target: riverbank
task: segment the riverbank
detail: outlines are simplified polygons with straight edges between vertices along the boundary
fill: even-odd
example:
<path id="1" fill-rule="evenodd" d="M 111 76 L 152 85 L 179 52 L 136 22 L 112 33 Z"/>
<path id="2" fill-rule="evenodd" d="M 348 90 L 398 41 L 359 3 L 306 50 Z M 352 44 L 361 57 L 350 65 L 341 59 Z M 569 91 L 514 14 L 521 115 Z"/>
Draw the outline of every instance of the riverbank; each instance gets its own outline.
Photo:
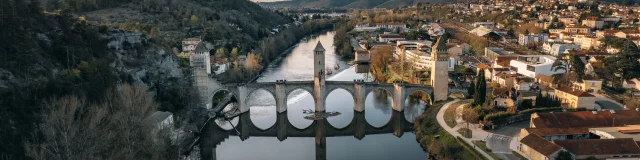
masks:
<path id="1" fill-rule="evenodd" d="M 438 159 L 483 159 L 485 158 L 470 150 L 470 148 L 465 146 L 463 143 L 443 129 L 437 122 L 437 115 L 440 110 L 448 101 L 440 102 L 427 107 L 421 115 L 417 117 L 414 124 L 416 139 L 423 149 L 429 153 L 432 153 L 429 155 Z"/>

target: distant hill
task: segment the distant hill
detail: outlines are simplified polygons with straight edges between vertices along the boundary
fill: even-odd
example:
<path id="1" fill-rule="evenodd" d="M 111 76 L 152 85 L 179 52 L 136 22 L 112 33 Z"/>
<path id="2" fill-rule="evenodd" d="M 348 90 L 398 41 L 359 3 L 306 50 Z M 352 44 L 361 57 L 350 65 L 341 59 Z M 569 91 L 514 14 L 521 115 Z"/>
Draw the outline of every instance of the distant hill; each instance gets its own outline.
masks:
<path id="1" fill-rule="evenodd" d="M 407 6 L 411 6 L 415 5 L 419 3 L 438 3 L 451 2 L 447 0 L 290 0 L 292 1 L 272 2 L 263 2 L 257 3 L 264 7 L 281 7 L 304 8 L 316 8 L 320 7 L 331 8 L 335 7 L 342 8 L 394 8 Z"/>

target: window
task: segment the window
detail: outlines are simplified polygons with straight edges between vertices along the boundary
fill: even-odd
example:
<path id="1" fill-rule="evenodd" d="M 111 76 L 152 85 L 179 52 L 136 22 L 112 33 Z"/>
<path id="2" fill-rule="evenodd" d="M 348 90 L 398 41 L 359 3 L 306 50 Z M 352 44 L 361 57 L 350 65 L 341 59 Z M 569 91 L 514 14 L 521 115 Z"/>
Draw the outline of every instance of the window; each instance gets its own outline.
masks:
<path id="1" fill-rule="evenodd" d="M 516 71 L 518 71 L 518 68 L 517 67 L 511 66 L 511 70 Z"/>
<path id="2" fill-rule="evenodd" d="M 532 66 L 528 65 L 527 68 L 527 70 L 534 72 L 536 71 L 536 68 Z"/>

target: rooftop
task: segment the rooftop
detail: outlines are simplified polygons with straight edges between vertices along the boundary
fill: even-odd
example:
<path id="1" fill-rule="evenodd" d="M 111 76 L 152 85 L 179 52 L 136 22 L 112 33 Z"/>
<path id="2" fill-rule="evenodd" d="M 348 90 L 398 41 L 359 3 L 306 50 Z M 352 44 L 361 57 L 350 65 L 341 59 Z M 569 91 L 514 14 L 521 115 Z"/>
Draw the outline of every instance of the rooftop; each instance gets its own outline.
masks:
<path id="1" fill-rule="evenodd" d="M 533 134 L 529 134 L 529 135 L 525 137 L 520 140 L 521 143 L 524 144 L 530 148 L 546 156 L 549 156 L 561 150 L 563 148 L 537 135 Z"/>
<path id="2" fill-rule="evenodd" d="M 524 128 L 531 134 L 535 134 L 539 136 L 547 136 L 566 135 L 584 134 L 588 134 L 589 132 L 589 128 Z"/>
<path id="3" fill-rule="evenodd" d="M 557 140 L 551 141 L 555 144 L 564 148 L 570 152 L 577 155 L 640 155 L 640 148 L 634 140 L 630 138 L 622 138 L 620 139 L 592 139 L 570 140 Z"/>
<path id="4" fill-rule="evenodd" d="M 554 79 L 554 77 L 552 76 L 547 75 L 543 74 L 539 74 L 535 76 L 535 78 L 543 82 L 550 83 L 552 83 Z"/>
<path id="5" fill-rule="evenodd" d="M 564 92 L 568 94 L 570 94 L 579 97 L 595 97 L 595 96 L 587 92 L 585 92 L 581 90 L 577 90 L 573 88 L 567 87 L 558 87 L 560 88 L 556 88 L 556 90 Z"/>
<path id="6" fill-rule="evenodd" d="M 631 138 L 635 140 L 633 141 L 640 141 L 640 125 L 627 125 L 629 126 L 615 127 L 611 127 L 591 128 L 589 130 L 590 132 L 601 136 L 605 134 L 611 138 Z"/>
<path id="7" fill-rule="evenodd" d="M 594 111 L 566 112 L 556 112 L 544 113 L 542 112 L 534 113 L 538 117 L 530 119 L 536 128 L 568 128 L 591 127 L 609 127 L 614 126 L 635 125 L 640 124 L 640 112 L 633 110 L 618 110 L 613 113 L 609 111 Z M 615 117 L 615 122 L 613 120 Z"/>

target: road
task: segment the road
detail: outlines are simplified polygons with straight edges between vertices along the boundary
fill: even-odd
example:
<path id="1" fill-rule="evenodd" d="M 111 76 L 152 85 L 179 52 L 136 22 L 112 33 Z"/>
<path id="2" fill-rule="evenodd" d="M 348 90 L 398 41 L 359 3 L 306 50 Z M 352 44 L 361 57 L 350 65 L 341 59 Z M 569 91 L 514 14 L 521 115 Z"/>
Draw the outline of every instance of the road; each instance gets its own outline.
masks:
<path id="1" fill-rule="evenodd" d="M 493 153 L 502 159 L 509 160 L 519 160 L 516 156 L 511 153 L 512 149 L 515 150 L 519 142 L 520 129 L 528 127 L 529 123 L 525 121 L 526 122 L 521 122 L 506 126 L 501 128 L 497 130 L 487 137 L 486 141 L 487 147 L 491 149 Z"/>

